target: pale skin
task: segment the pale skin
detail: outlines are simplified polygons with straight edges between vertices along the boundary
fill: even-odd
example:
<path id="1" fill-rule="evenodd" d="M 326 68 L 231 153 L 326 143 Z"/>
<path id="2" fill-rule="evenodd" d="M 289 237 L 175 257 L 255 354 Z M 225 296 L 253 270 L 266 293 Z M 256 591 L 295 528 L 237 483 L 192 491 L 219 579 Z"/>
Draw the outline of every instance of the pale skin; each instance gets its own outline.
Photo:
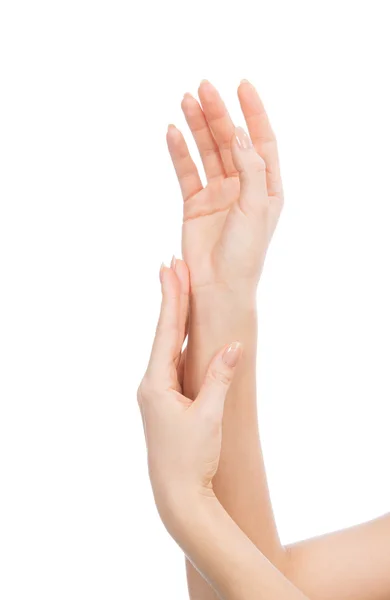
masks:
<path id="1" fill-rule="evenodd" d="M 200 103 L 186 93 L 182 103 L 182 108 L 199 150 L 207 180 L 204 189 L 181 132 L 171 125 L 168 129 L 167 140 L 184 199 L 183 256 L 189 268 L 190 280 L 186 280 L 184 263 L 178 260 L 169 271 L 168 282 L 175 276 L 179 282 L 181 324 L 178 339 L 183 341 L 188 299 L 190 304 L 188 348 L 185 359 L 178 363 L 179 351 L 175 355 L 174 367 L 169 367 L 172 378 L 179 368 L 178 381 L 190 407 L 195 406 L 208 367 L 214 355 L 233 340 L 239 340 L 241 357 L 233 379 L 229 378 L 229 388 L 224 405 L 221 447 L 216 473 L 202 487 L 210 496 L 189 493 L 186 485 L 176 492 L 189 500 L 197 519 L 189 520 L 172 502 L 164 500 L 161 505 L 169 507 L 163 518 L 188 556 L 187 567 L 190 596 L 192 600 L 213 600 L 217 598 L 247 598 L 298 597 L 302 593 L 311 598 L 334 599 L 381 600 L 390 597 L 390 517 L 386 516 L 364 525 L 287 547 L 280 543 L 271 507 L 258 432 L 255 366 L 257 339 L 256 314 L 256 290 L 268 247 L 283 205 L 283 194 L 276 141 L 262 102 L 250 82 L 242 82 L 237 91 L 249 134 L 236 129 L 216 89 L 208 82 L 202 82 L 199 91 Z M 223 547 L 215 548 L 215 540 L 202 538 L 194 532 L 212 530 L 216 539 L 224 539 Z M 159 448 L 176 440 L 174 435 L 168 440 L 158 440 Z M 152 482 L 158 498 L 160 486 L 151 476 Z M 237 574 L 232 567 L 237 563 L 243 568 Z M 239 582 L 245 587 L 233 588 Z M 148 440 L 153 444 L 153 433 Z"/>
<path id="2" fill-rule="evenodd" d="M 188 272 L 184 262 L 178 260 L 172 268 L 162 267 L 161 280 L 163 297 L 160 317 L 148 369 L 138 391 L 138 400 L 143 420 L 148 452 L 149 471 L 157 508 L 166 527 L 217 597 L 227 600 L 304 600 L 306 596 L 269 562 L 226 512 L 214 494 L 213 483 L 220 459 L 222 436 L 222 421 L 226 396 L 242 353 L 242 346 L 237 341 L 225 346 L 213 357 L 196 399 L 192 400 L 182 395 L 182 378 L 180 374 L 180 362 L 185 333 L 185 325 L 188 301 Z"/>

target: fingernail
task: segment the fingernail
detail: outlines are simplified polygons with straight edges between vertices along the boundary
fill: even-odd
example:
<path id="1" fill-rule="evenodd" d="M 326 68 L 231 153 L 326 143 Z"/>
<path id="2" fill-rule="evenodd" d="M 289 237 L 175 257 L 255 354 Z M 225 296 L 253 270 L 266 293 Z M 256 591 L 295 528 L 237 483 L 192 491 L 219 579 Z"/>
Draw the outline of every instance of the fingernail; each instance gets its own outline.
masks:
<path id="1" fill-rule="evenodd" d="M 223 361 L 228 367 L 233 368 L 236 366 L 240 358 L 242 350 L 242 345 L 238 342 L 234 342 L 225 350 L 222 356 Z"/>
<path id="2" fill-rule="evenodd" d="M 235 135 L 238 146 L 242 149 L 248 149 L 252 148 L 252 143 L 250 138 L 243 128 L 238 126 L 235 130 Z"/>
<path id="3" fill-rule="evenodd" d="M 215 89 L 213 85 L 209 80 L 205 79 L 204 79 L 200 82 L 200 86 L 199 87 L 203 86 L 207 86 L 211 90 Z"/>
<path id="4" fill-rule="evenodd" d="M 159 273 L 159 277 L 161 284 L 163 280 L 163 273 L 165 266 L 164 262 L 162 263 L 161 264 Z"/>
<path id="5" fill-rule="evenodd" d="M 170 265 L 173 270 L 177 269 L 176 268 L 176 258 L 174 254 L 171 261 L 171 265 Z"/>
<path id="6" fill-rule="evenodd" d="M 241 79 L 240 83 L 243 84 L 245 83 L 250 84 L 250 81 L 246 79 Z"/>
<path id="7" fill-rule="evenodd" d="M 194 100 L 194 98 L 190 93 L 186 92 L 183 97 L 183 100 L 187 99 L 190 100 Z"/>

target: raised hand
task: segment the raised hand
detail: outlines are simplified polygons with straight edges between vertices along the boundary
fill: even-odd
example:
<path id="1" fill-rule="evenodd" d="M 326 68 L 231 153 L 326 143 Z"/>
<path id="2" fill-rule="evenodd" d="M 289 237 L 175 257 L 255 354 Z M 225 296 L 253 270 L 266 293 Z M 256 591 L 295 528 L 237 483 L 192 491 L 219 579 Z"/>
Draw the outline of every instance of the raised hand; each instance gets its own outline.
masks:
<path id="1" fill-rule="evenodd" d="M 189 267 L 193 293 L 204 286 L 223 285 L 234 289 L 243 284 L 256 287 L 268 245 L 277 223 L 283 204 L 283 194 L 276 140 L 262 103 L 254 87 L 249 82 L 243 81 L 238 88 L 238 95 L 249 133 L 249 138 L 243 129 L 235 127 L 219 94 L 211 83 L 204 81 L 199 88 L 200 103 L 187 93 L 182 100 L 182 108 L 200 153 L 208 183 L 204 188 L 181 131 L 172 125 L 168 127 L 167 140 L 169 149 L 181 188 L 184 202 L 183 237 L 183 256 Z"/>

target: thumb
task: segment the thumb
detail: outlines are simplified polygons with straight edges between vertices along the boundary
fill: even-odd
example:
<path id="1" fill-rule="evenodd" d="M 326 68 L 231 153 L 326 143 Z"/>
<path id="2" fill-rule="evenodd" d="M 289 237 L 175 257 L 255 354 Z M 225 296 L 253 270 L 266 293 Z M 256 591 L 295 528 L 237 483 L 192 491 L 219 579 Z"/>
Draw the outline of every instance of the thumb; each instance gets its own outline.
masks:
<path id="1" fill-rule="evenodd" d="M 214 357 L 209 366 L 202 386 L 195 403 L 202 412 L 204 416 L 215 422 L 222 422 L 224 407 L 226 396 L 234 376 L 234 372 L 242 354 L 242 346 L 239 342 L 235 342 L 226 346 Z"/>
<path id="2" fill-rule="evenodd" d="M 266 180 L 266 166 L 264 161 L 254 148 L 250 138 L 243 128 L 237 127 L 231 141 L 231 148 L 234 165 L 238 172 L 240 181 L 240 204 L 244 213 L 263 213 L 263 210 L 268 208 L 268 194 Z"/>

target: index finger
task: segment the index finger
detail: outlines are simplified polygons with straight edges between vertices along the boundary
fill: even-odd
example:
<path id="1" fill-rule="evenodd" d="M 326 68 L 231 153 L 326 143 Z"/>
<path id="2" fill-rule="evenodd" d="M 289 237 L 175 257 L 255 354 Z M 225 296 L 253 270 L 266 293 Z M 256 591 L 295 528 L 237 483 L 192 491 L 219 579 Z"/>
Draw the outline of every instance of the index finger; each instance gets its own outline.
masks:
<path id="1" fill-rule="evenodd" d="M 155 381 L 167 388 L 174 385 L 177 380 L 175 361 L 181 350 L 182 340 L 180 340 L 181 332 L 180 313 L 181 297 L 180 282 L 173 269 L 168 268 L 163 265 L 160 271 L 160 276 L 162 288 L 162 299 L 160 315 L 147 371 L 148 375 Z"/>

